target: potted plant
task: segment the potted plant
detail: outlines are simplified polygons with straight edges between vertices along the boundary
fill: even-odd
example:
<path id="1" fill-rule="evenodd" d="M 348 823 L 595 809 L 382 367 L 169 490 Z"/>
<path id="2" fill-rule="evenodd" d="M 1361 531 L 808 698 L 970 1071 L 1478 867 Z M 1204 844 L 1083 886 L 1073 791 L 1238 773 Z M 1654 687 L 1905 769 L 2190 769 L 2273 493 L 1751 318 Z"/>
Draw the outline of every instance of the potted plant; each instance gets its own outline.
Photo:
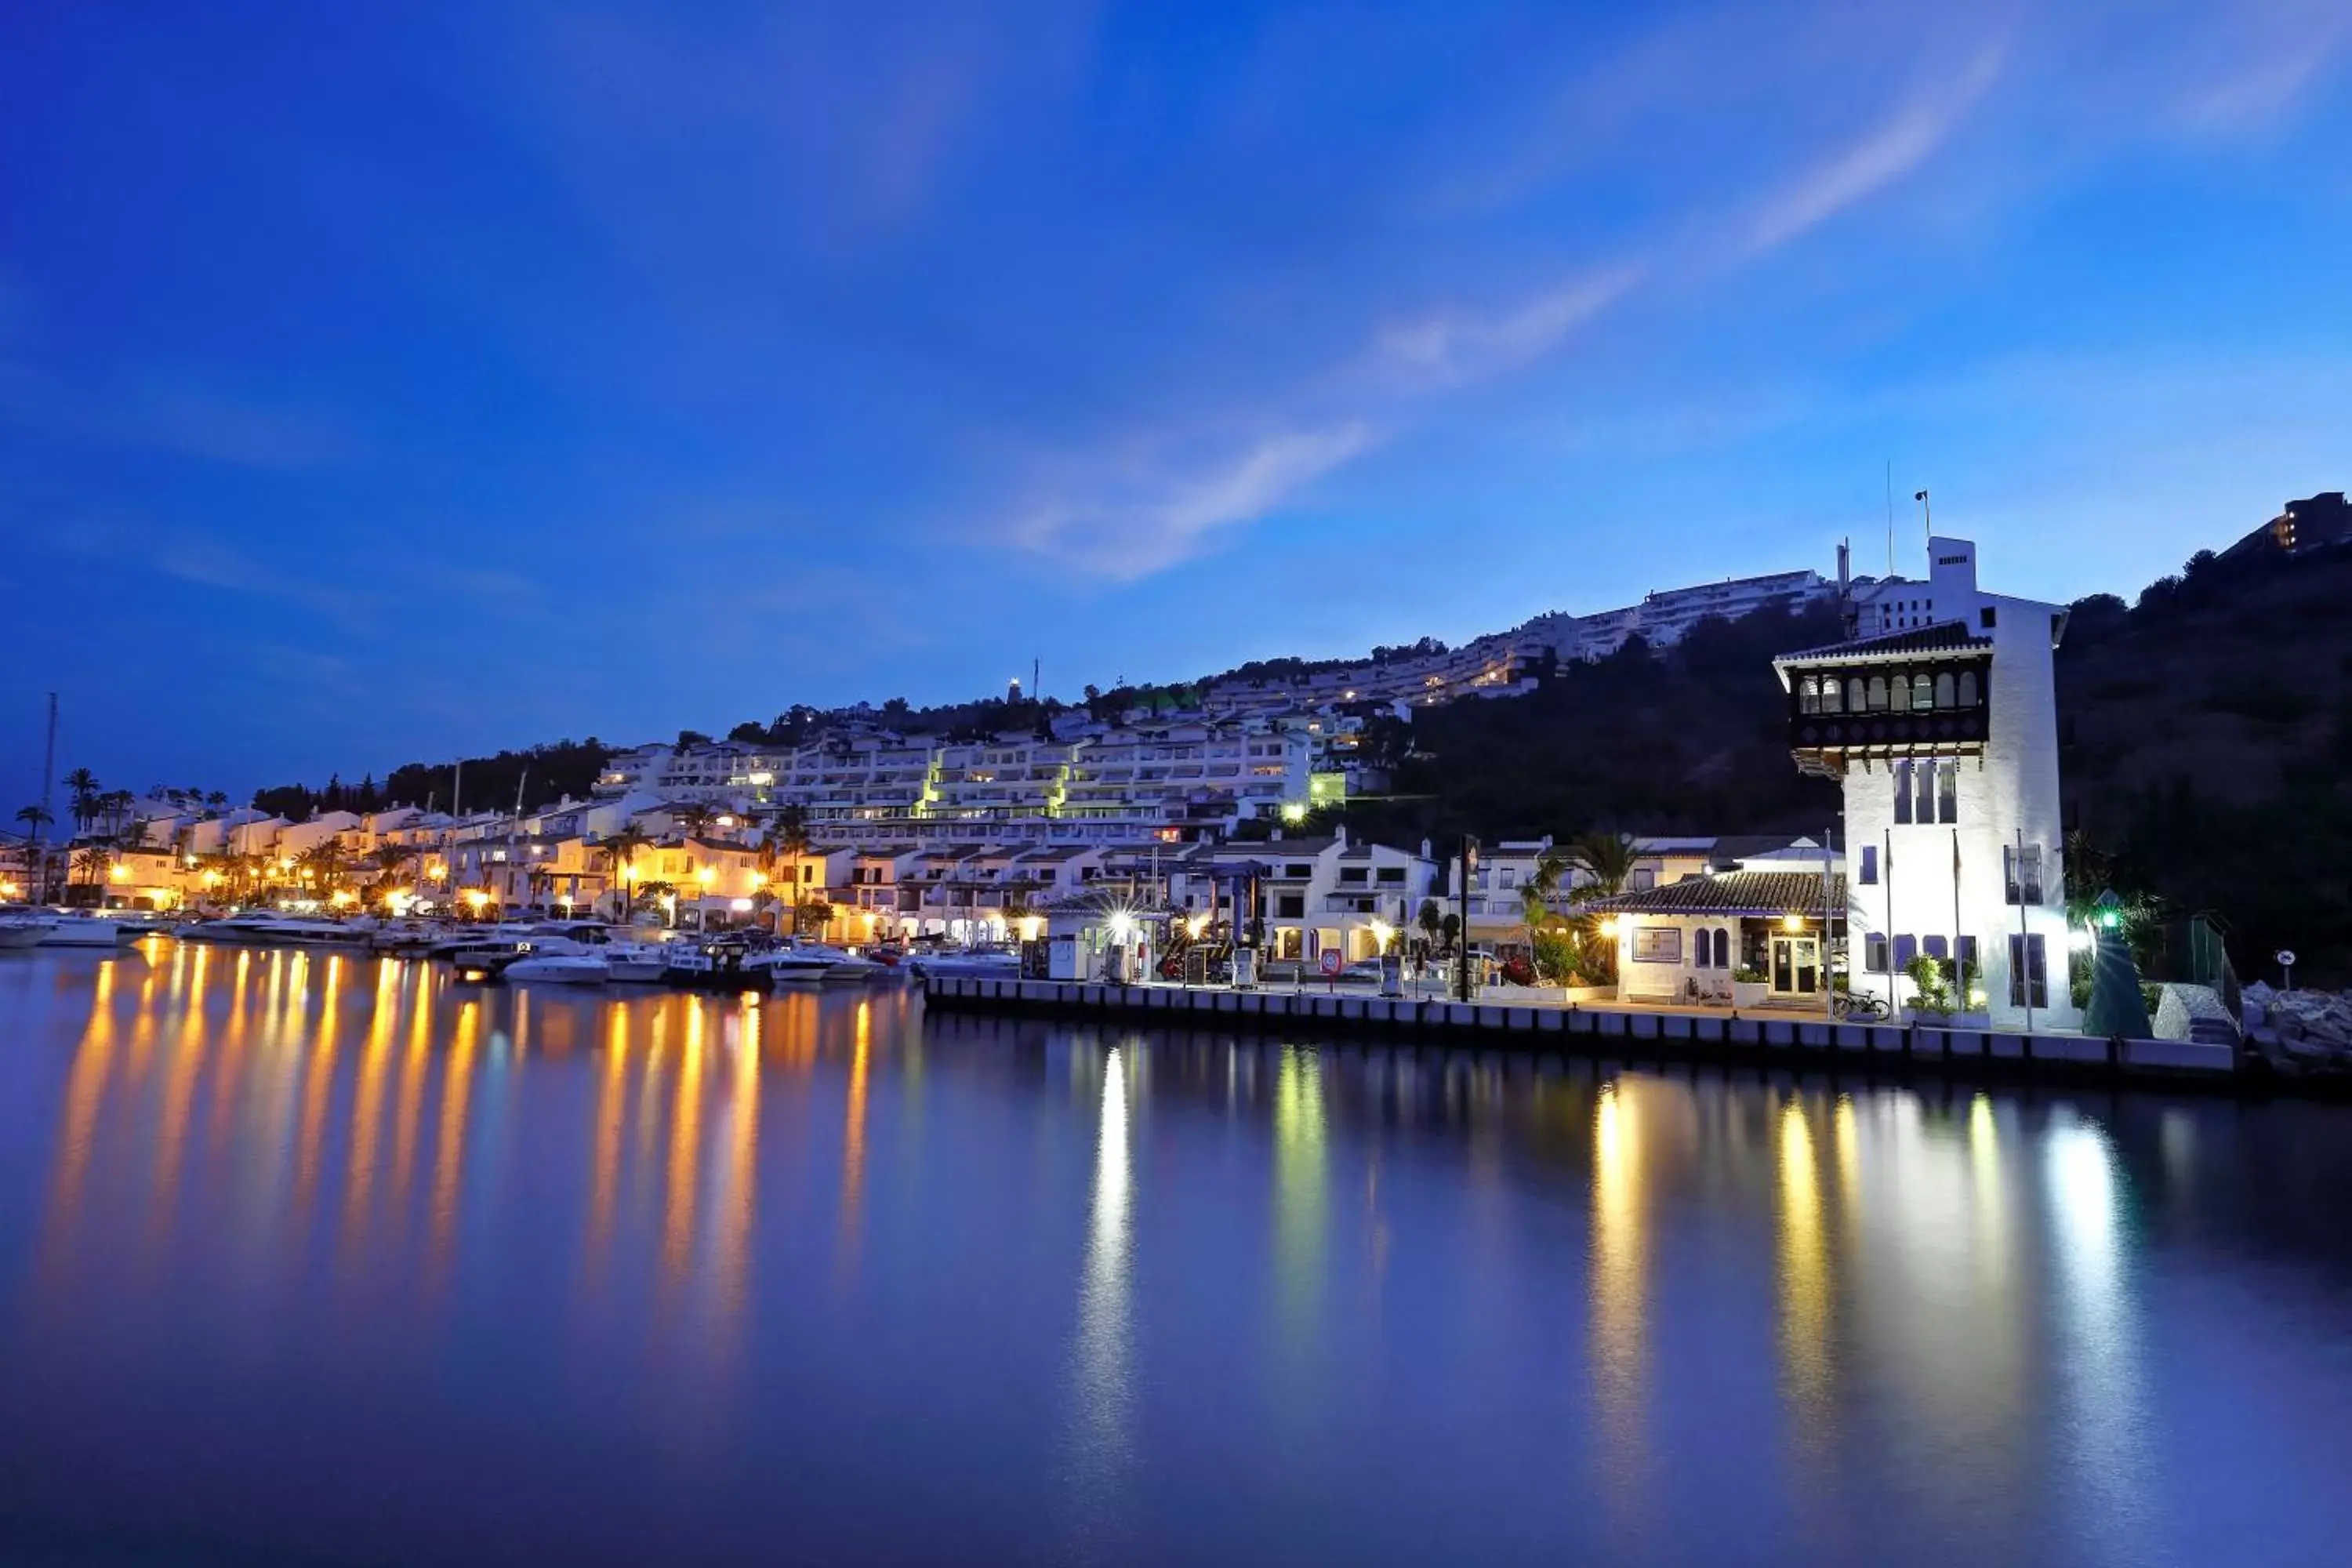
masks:
<path id="1" fill-rule="evenodd" d="M 1987 1029 L 1990 1027 L 1990 1015 L 1979 966 L 1959 961 L 1956 965 L 1957 978 L 1951 1000 L 1951 1010 L 1944 1021 L 1946 1026 L 1955 1028 Z"/>
<path id="2" fill-rule="evenodd" d="M 1912 1021 L 1941 1027 L 1949 1026 L 1955 1013 L 1953 995 L 1943 962 L 1928 954 L 1917 954 L 1906 964 L 1903 972 L 1910 983 L 1911 995 L 1904 1009 Z"/>
<path id="3" fill-rule="evenodd" d="M 1732 980 L 1732 998 L 1735 1008 L 1753 1008 L 1762 1005 L 1768 994 L 1767 975 L 1760 970 L 1750 967 L 1742 967 L 1735 970 Z"/>

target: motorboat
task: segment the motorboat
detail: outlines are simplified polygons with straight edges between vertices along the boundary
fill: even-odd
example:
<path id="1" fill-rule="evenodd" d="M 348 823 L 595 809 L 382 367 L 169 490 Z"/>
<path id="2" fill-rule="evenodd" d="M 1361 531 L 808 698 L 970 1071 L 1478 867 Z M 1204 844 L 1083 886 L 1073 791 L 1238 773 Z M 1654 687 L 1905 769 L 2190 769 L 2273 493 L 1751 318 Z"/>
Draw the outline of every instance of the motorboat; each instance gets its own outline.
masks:
<path id="1" fill-rule="evenodd" d="M 536 982 L 574 984 L 604 984 L 610 977 L 608 959 L 601 953 L 532 953 L 503 965 L 502 977 L 509 981 Z"/>
<path id="2" fill-rule="evenodd" d="M 0 951 L 25 950 L 38 945 L 47 931 L 47 923 L 21 916 L 0 917 Z"/>
<path id="3" fill-rule="evenodd" d="M 905 962 L 905 967 L 919 977 L 946 976 L 1007 979 L 1020 978 L 1021 963 L 1019 953 L 1008 948 L 976 947 L 913 953 Z"/>
<path id="4" fill-rule="evenodd" d="M 598 921 L 515 921 L 446 927 L 425 942 L 425 957 L 452 958 L 461 951 L 503 942 L 532 953 L 584 953 L 601 951 L 605 942 L 605 928 Z"/>
<path id="5" fill-rule="evenodd" d="M 135 928 L 107 917 L 80 912 L 58 912 L 35 918 L 42 931 L 35 945 L 43 947 L 117 948 L 136 939 L 141 933 Z"/>
<path id="6" fill-rule="evenodd" d="M 372 944 L 372 930 L 324 918 L 284 915 L 264 910 L 251 910 L 218 920 L 198 921 L 181 926 L 175 933 L 180 940 L 199 942 L 234 942 L 253 945 L 324 947 L 364 947 Z"/>
<path id="7" fill-rule="evenodd" d="M 674 943 L 617 942 L 606 944 L 600 951 L 606 968 L 606 976 L 611 982 L 622 984 L 658 984 L 664 980 Z"/>
<path id="8" fill-rule="evenodd" d="M 826 944 L 804 942 L 754 954 L 747 962 L 747 967 L 764 969 L 774 981 L 827 984 L 856 984 L 888 974 L 888 967 L 871 960 Z"/>
<path id="9" fill-rule="evenodd" d="M 681 942 L 668 944 L 663 979 L 668 984 L 686 988 L 721 991 L 766 990 L 776 978 L 769 968 L 759 962 L 770 955 L 740 940 L 723 938 L 702 943 Z"/>

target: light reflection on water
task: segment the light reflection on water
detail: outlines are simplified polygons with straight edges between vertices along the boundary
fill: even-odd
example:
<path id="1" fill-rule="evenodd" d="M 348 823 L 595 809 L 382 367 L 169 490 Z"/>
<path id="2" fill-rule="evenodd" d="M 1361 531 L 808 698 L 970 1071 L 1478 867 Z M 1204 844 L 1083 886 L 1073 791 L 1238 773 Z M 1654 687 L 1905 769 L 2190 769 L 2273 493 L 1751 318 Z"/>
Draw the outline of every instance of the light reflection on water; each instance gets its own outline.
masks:
<path id="1" fill-rule="evenodd" d="M 2352 1245 L 2320 1194 L 2352 1191 L 2352 1143 L 2340 1110 L 1644 1071 L 934 1018 L 902 993 L 730 998 L 468 988 L 422 964 L 154 943 L 117 958 L 29 955 L 0 972 L 0 1541 L 68 1562 L 188 1541 L 246 1557 L 621 1562 L 681 1557 L 1738 1561 L 2326 1561 L 2344 1527 Z"/>

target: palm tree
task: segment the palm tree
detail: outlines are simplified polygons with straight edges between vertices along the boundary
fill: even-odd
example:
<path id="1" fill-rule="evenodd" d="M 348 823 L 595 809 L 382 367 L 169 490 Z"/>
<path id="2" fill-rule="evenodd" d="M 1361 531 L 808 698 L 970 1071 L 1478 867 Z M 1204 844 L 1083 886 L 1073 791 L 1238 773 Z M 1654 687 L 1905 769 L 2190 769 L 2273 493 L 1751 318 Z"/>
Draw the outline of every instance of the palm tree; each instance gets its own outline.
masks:
<path id="1" fill-rule="evenodd" d="M 105 792 L 96 796 L 97 814 L 105 819 L 109 833 L 119 835 L 135 797 L 131 791 L 125 789 Z"/>
<path id="2" fill-rule="evenodd" d="M 616 895 L 616 919 L 625 919 L 629 909 L 628 874 L 637 854 L 653 841 L 646 835 L 634 828 L 625 828 L 602 839 L 597 850 L 609 878 L 609 889 Z"/>
<path id="3" fill-rule="evenodd" d="M 813 847 L 808 830 L 805 808 L 789 804 L 780 809 L 774 822 L 763 838 L 762 850 L 763 869 L 771 869 L 776 863 L 788 863 L 789 895 L 785 903 L 792 911 L 793 930 L 796 935 L 801 926 L 802 880 L 799 866 Z"/>
<path id="4" fill-rule="evenodd" d="M 43 830 L 54 822 L 53 815 L 44 806 L 35 804 L 23 806 L 15 813 L 15 819 L 25 826 L 24 836 L 28 873 L 32 884 L 28 894 L 34 902 L 47 901 L 48 857 L 43 845 Z"/>
<path id="5" fill-rule="evenodd" d="M 682 807 L 674 814 L 683 831 L 688 837 L 700 837 L 709 832 L 717 814 L 707 804 L 694 803 Z"/>
<path id="6" fill-rule="evenodd" d="M 380 900 L 396 890 L 404 880 L 403 869 L 416 852 L 412 847 L 385 840 L 378 843 L 372 854 L 377 872 L 370 886 L 370 895 Z"/>
<path id="7" fill-rule="evenodd" d="M 214 790 L 205 797 L 205 804 L 215 811 L 225 808 L 228 803 L 228 797 L 224 791 Z"/>
<path id="8" fill-rule="evenodd" d="M 80 766 L 66 775 L 64 781 L 69 792 L 70 805 L 78 833 L 86 831 L 96 812 L 96 804 L 100 792 L 99 781 L 89 768 Z"/>
<path id="9" fill-rule="evenodd" d="M 1593 831 L 1578 837 L 1564 852 L 1562 869 L 1571 868 L 1585 879 L 1589 897 L 1609 898 L 1623 891 L 1640 858 L 1637 843 L 1630 835 Z"/>
<path id="10" fill-rule="evenodd" d="M 339 844 L 331 838 L 323 840 L 303 852 L 299 858 L 304 868 L 314 879 L 318 891 L 323 896 L 331 893 L 343 878 L 343 853 Z"/>
<path id="11" fill-rule="evenodd" d="M 86 881 L 94 887 L 103 886 L 112 863 L 112 854 L 104 845 L 93 843 L 73 854 L 68 875 L 74 879 Z"/>

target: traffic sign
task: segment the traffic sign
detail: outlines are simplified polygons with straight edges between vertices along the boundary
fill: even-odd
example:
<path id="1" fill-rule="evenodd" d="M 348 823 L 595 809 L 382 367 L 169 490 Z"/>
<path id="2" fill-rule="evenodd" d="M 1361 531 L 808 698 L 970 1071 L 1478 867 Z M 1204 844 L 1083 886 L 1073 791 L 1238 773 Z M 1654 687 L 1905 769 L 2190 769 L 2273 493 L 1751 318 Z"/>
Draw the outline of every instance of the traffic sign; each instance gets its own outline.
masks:
<path id="1" fill-rule="evenodd" d="M 1320 964 L 1323 973 L 1328 976 L 1337 976 L 1341 971 L 1344 965 L 1344 961 L 1339 951 L 1336 949 L 1328 949 L 1321 954 Z"/>

